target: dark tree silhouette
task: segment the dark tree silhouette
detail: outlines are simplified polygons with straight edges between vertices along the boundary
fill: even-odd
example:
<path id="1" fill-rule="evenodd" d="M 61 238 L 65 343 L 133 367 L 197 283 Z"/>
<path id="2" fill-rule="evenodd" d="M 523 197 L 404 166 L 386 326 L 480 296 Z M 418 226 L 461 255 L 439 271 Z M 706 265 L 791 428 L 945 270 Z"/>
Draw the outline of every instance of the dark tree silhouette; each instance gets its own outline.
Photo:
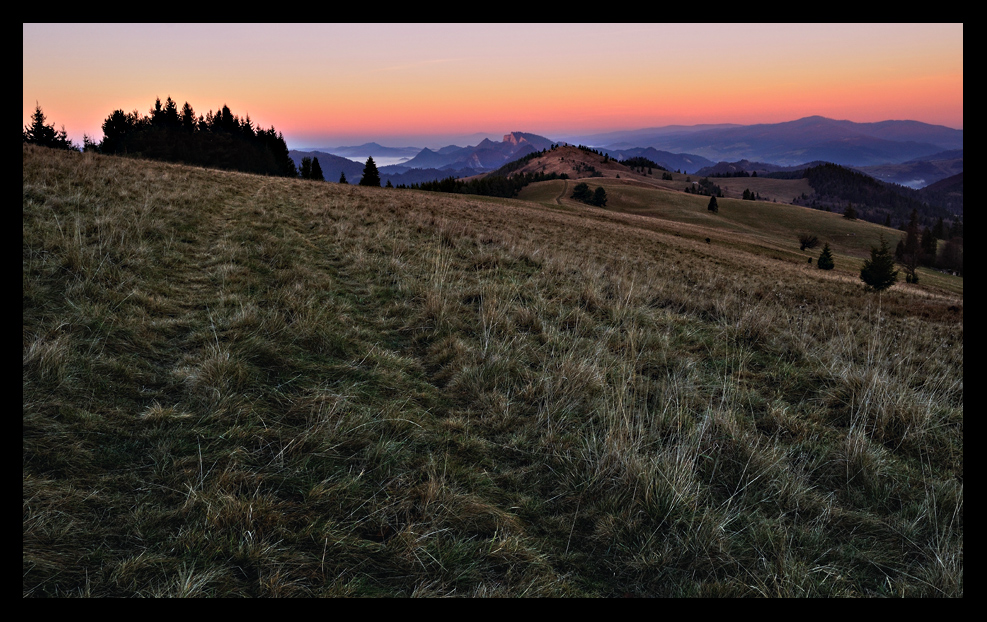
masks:
<path id="1" fill-rule="evenodd" d="M 835 266 L 833 256 L 828 243 L 825 243 L 822 251 L 817 261 L 817 267 L 826 270 L 832 270 Z"/>
<path id="2" fill-rule="evenodd" d="M 320 165 L 316 156 L 312 161 L 311 170 L 311 179 L 318 181 L 325 181 L 324 175 Z"/>
<path id="3" fill-rule="evenodd" d="M 715 196 L 711 196 L 708 206 L 708 210 L 714 213 L 718 213 L 718 205 Z"/>
<path id="4" fill-rule="evenodd" d="M 592 194 L 587 183 L 581 182 L 575 186 L 570 198 L 572 198 L 582 202 L 589 202 L 592 198 Z"/>
<path id="5" fill-rule="evenodd" d="M 370 156 L 367 161 L 359 185 L 364 186 L 369 186 L 380 187 L 381 181 L 377 168 L 373 160 L 372 156 Z"/>
<path id="6" fill-rule="evenodd" d="M 865 261 L 861 270 L 860 277 L 869 287 L 876 291 L 881 291 L 890 287 L 897 281 L 898 272 L 895 268 L 895 261 L 886 240 L 882 234 L 880 241 L 880 247 L 871 247 L 871 258 Z"/>
<path id="7" fill-rule="evenodd" d="M 122 110 L 116 110 L 107 117 L 102 126 L 104 137 L 96 148 L 104 154 L 130 154 L 145 158 L 271 175 L 298 177 L 298 172 L 282 136 L 273 126 L 267 130 L 256 128 L 248 116 L 242 121 L 225 106 L 215 116 L 211 110 L 204 116 L 196 116 L 188 101 L 180 110 L 170 96 L 164 104 L 158 98 L 147 116 L 138 112 L 126 113 Z"/>
<path id="8" fill-rule="evenodd" d="M 39 104 L 36 103 L 36 109 L 32 117 L 32 124 L 24 127 L 23 138 L 24 143 L 69 150 L 79 150 L 67 139 L 67 133 L 63 126 L 61 131 L 56 131 L 53 125 L 46 125 L 44 122 L 46 118 Z"/>

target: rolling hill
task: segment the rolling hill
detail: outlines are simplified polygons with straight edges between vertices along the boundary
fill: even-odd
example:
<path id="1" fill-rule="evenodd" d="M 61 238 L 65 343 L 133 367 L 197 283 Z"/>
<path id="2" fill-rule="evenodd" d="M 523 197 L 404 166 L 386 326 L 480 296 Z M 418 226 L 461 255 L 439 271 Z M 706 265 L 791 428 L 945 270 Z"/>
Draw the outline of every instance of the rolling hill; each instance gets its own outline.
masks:
<path id="1" fill-rule="evenodd" d="M 866 290 L 858 277 L 869 244 L 888 229 L 796 206 L 724 198 L 717 215 L 706 210 L 706 197 L 684 194 L 685 175 L 659 180 L 563 154 L 542 164 L 568 167 L 607 189 L 608 209 L 591 208 L 566 198 L 575 178 L 529 184 L 515 200 L 345 185 L 24 146 L 22 205 L 22 596 L 377 597 L 963 596 L 963 279 L 923 273 L 920 284 L 898 283 L 880 294 Z M 797 248 L 794 233 L 818 228 L 835 252 L 835 270 L 818 270 Z"/>

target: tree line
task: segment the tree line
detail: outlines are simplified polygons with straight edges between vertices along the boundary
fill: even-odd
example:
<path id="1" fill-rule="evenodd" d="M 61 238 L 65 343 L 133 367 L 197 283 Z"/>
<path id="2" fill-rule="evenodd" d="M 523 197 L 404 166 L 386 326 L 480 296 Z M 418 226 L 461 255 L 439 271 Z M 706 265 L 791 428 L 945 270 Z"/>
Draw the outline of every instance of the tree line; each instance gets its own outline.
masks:
<path id="1" fill-rule="evenodd" d="M 188 101 L 181 107 L 169 96 L 163 104 L 159 97 L 146 115 L 135 110 L 128 113 L 120 109 L 108 114 L 102 125 L 103 139 L 98 143 L 84 135 L 83 150 L 113 155 L 123 155 L 269 175 L 295 177 L 299 174 L 281 133 L 272 126 L 266 129 L 255 126 L 249 116 L 238 117 L 224 104 L 217 112 L 197 115 Z M 80 149 L 66 139 L 64 129 L 51 138 L 53 127 L 45 125 L 43 113 L 38 105 L 30 126 L 25 127 L 23 142 L 76 150 Z"/>
<path id="2" fill-rule="evenodd" d="M 508 198 L 516 197 L 520 190 L 531 183 L 556 179 L 568 179 L 567 174 L 537 172 L 539 173 L 522 173 L 511 176 L 491 175 L 478 179 L 462 180 L 451 176 L 445 179 L 426 182 L 415 183 L 408 185 L 401 184 L 395 187 L 450 193 L 472 194 Z"/>
<path id="3" fill-rule="evenodd" d="M 847 204 L 854 205 L 854 217 L 880 224 L 887 224 L 891 218 L 898 223 L 905 223 L 913 211 L 917 212 L 921 224 L 930 225 L 941 217 L 950 222 L 958 217 L 942 206 L 923 200 L 920 192 L 900 185 L 882 182 L 862 173 L 834 164 L 826 163 L 805 169 L 802 174 L 814 191 L 814 197 L 796 197 L 792 203 L 822 209 L 831 209 Z"/>

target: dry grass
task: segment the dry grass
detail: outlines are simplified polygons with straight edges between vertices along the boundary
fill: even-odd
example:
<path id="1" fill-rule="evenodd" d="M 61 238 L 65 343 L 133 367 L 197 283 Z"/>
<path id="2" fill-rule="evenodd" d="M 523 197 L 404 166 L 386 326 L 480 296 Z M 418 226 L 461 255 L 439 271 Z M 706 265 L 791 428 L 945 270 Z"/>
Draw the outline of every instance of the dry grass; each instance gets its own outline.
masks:
<path id="1" fill-rule="evenodd" d="M 944 290 L 899 285 L 876 297 L 848 272 L 826 273 L 784 258 L 758 238 L 738 231 L 728 244 L 706 244 L 699 224 L 597 210 L 547 208 L 531 203 L 279 179 L 24 147 L 23 280 L 24 491 L 23 586 L 24 595 L 269 596 L 709 596 L 962 596 L 962 297 Z"/>

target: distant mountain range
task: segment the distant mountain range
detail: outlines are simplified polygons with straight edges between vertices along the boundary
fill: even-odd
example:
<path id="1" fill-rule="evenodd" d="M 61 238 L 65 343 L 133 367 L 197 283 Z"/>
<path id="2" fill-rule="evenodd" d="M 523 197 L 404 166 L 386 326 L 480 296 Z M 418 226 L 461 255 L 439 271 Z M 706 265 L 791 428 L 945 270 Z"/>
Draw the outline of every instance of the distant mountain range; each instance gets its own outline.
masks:
<path id="1" fill-rule="evenodd" d="M 332 148 L 332 153 L 325 151 L 305 151 L 291 150 L 289 154 L 299 167 L 302 157 L 318 157 L 320 166 L 327 181 L 338 181 L 341 173 L 345 173 L 348 183 L 358 183 L 362 177 L 365 161 L 361 163 L 347 158 L 346 154 L 356 157 L 374 156 L 392 158 L 414 156 L 401 163 L 377 167 L 383 184 L 390 180 L 393 185 L 417 183 L 451 177 L 464 177 L 495 170 L 507 163 L 534 152 L 549 148 L 555 143 L 548 138 L 524 132 L 513 132 L 504 136 L 502 141 L 498 142 L 485 138 L 475 146 L 460 147 L 452 145 L 438 149 L 392 148 L 382 146 L 376 143 L 367 143 L 360 146 Z"/>
<path id="2" fill-rule="evenodd" d="M 642 156 L 672 171 L 695 173 L 701 170 L 720 172 L 738 169 L 771 171 L 803 167 L 818 160 L 858 169 L 876 178 L 917 188 L 962 172 L 963 131 L 914 121 L 890 121 L 859 123 L 812 116 L 782 123 L 746 125 L 730 124 L 658 127 L 552 139 L 526 132 L 511 132 L 498 142 L 485 138 L 474 146 L 449 145 L 438 149 L 410 147 L 386 147 L 376 143 L 304 152 L 291 151 L 293 159 L 318 156 L 327 181 L 336 181 L 344 171 L 350 183 L 358 183 L 364 164 L 341 159 L 372 156 L 401 162 L 378 167 L 383 181 L 392 180 L 392 184 L 421 182 L 453 176 L 460 177 L 492 171 L 506 163 L 559 143 L 584 144 L 619 160 Z"/>
<path id="3" fill-rule="evenodd" d="M 854 167 L 904 162 L 933 155 L 939 152 L 963 149 L 963 131 L 914 121 L 885 121 L 873 123 L 860 123 L 811 116 L 792 121 L 772 124 L 706 126 L 671 126 L 579 137 L 580 141 L 590 146 L 614 150 L 649 147 L 668 152 L 694 154 L 716 162 L 747 159 L 787 166 L 818 160 Z"/>

